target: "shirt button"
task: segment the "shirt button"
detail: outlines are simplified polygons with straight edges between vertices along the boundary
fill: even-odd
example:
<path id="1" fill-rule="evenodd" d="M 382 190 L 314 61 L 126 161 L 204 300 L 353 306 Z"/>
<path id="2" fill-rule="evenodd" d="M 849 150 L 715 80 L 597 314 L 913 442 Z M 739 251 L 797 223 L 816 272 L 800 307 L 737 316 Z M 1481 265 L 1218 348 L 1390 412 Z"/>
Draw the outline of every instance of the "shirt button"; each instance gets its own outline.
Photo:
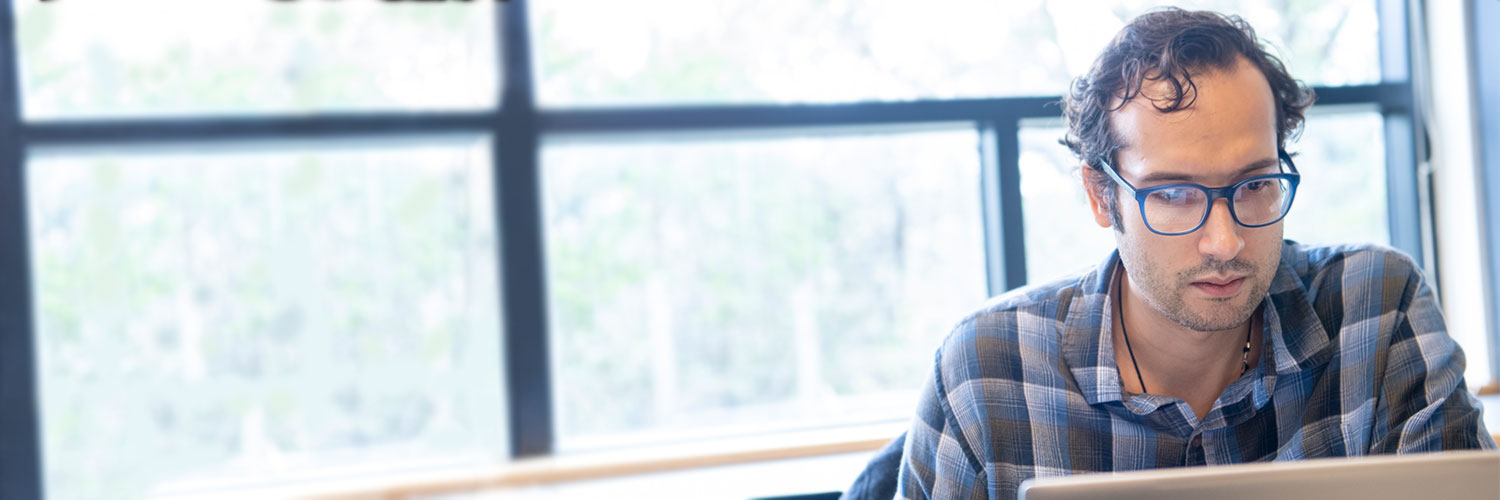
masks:
<path id="1" fill-rule="evenodd" d="M 1198 435 L 1193 437 L 1191 444 L 1195 447 L 1202 447 L 1202 436 Z"/>

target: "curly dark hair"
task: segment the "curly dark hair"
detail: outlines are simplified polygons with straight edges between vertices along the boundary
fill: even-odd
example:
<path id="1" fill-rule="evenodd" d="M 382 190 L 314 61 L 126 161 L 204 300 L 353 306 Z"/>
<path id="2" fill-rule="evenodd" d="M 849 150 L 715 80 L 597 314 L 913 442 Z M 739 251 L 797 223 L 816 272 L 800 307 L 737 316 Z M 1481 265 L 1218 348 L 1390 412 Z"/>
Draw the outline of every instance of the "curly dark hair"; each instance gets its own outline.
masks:
<path id="1" fill-rule="evenodd" d="M 1237 16 L 1227 16 L 1214 12 L 1167 8 L 1140 15 L 1121 30 L 1097 58 L 1088 73 L 1075 79 L 1062 103 L 1068 124 L 1067 134 L 1061 141 L 1080 159 L 1108 209 L 1115 229 L 1123 231 L 1114 182 L 1103 173 L 1101 163 L 1124 146 L 1111 127 L 1111 114 L 1138 96 L 1150 100 L 1156 109 L 1164 113 L 1182 110 L 1192 106 L 1197 96 L 1193 75 L 1209 69 L 1230 69 L 1242 55 L 1266 77 L 1275 100 L 1278 147 L 1284 147 L 1286 141 L 1300 133 L 1305 111 L 1316 98 L 1310 89 L 1291 77 L 1281 61 L 1265 49 L 1249 24 Z M 1163 84 L 1168 91 L 1161 96 L 1141 95 L 1147 81 Z"/>

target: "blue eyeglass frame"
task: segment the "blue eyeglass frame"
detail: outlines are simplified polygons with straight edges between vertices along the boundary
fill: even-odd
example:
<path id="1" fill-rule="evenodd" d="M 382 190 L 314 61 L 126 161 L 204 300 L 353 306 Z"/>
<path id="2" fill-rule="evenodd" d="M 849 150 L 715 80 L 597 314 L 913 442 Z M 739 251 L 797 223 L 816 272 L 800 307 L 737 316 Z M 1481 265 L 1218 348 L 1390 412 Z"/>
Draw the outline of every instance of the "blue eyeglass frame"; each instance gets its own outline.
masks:
<path id="1" fill-rule="evenodd" d="M 1143 221 L 1149 230 L 1156 234 L 1167 236 L 1173 236 L 1190 234 L 1201 228 L 1211 214 L 1216 201 L 1221 198 L 1228 200 L 1227 206 L 1234 221 L 1241 226 L 1249 228 L 1265 227 L 1280 221 L 1288 214 L 1294 201 L 1297 188 L 1300 183 L 1300 176 L 1289 154 L 1283 149 L 1278 149 L 1278 160 L 1291 171 L 1257 176 L 1244 179 L 1228 186 L 1212 188 L 1192 183 L 1177 183 L 1138 189 L 1119 175 L 1108 158 L 1101 159 L 1101 164 L 1107 175 L 1130 191 L 1136 200 Z M 1145 212 L 1144 202 L 1148 196 L 1154 192 L 1171 188 L 1193 188 L 1204 192 L 1207 198 L 1207 204 L 1200 220 L 1192 229 L 1179 232 L 1167 232 L 1159 231 L 1152 226 Z M 1290 186 L 1289 199 L 1286 203 L 1286 208 L 1278 218 L 1262 224 L 1253 225 L 1242 222 L 1235 211 L 1232 196 L 1235 190 L 1247 183 L 1267 179 L 1282 179 L 1288 181 Z"/>

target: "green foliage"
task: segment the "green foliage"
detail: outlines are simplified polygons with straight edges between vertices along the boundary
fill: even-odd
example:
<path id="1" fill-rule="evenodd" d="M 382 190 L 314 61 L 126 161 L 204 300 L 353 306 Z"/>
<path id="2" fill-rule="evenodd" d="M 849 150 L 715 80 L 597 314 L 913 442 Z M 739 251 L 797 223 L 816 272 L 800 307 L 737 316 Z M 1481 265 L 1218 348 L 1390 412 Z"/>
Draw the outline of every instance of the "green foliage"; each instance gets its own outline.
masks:
<path id="1" fill-rule="evenodd" d="M 458 452 L 501 454 L 495 273 L 486 262 L 495 254 L 488 208 L 471 214 L 472 196 L 488 197 L 488 162 L 473 163 L 462 149 L 427 147 L 280 153 L 236 151 L 119 154 L 44 159 L 30 165 L 43 401 L 49 492 L 58 498 L 142 495 L 169 479 L 187 476 L 242 475 L 245 464 L 355 450 L 388 460 Z M 470 390 L 489 395 L 484 404 L 468 402 Z"/>

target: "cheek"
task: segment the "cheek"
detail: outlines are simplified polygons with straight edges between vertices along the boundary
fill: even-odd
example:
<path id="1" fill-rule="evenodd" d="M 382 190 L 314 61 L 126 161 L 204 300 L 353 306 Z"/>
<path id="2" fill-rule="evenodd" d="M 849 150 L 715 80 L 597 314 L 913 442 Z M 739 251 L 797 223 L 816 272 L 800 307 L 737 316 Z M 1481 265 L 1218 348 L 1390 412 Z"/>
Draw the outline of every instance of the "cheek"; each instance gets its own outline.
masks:
<path id="1" fill-rule="evenodd" d="M 1253 233 L 1246 235 L 1246 247 L 1242 252 L 1244 259 L 1254 263 L 1265 280 L 1272 280 L 1280 261 L 1283 241 L 1281 224 L 1258 229 Z"/>
<path id="2" fill-rule="evenodd" d="M 1173 236 L 1158 235 L 1142 227 L 1138 233 L 1134 243 L 1138 247 L 1138 252 L 1142 257 L 1151 261 L 1156 269 L 1171 271 L 1199 265 L 1202 261 L 1202 257 L 1198 250 L 1198 239 L 1193 234 Z"/>
<path id="3" fill-rule="evenodd" d="M 1169 284 L 1175 281 L 1177 274 L 1181 271 L 1201 264 L 1202 259 L 1196 248 L 1197 240 L 1190 236 L 1164 236 L 1151 233 L 1143 227 L 1133 228 L 1125 234 L 1116 234 L 1117 247 L 1127 268 L 1138 271 L 1137 278 L 1157 283 Z"/>
<path id="4" fill-rule="evenodd" d="M 1273 259 L 1279 261 L 1280 250 L 1283 243 L 1283 230 L 1281 222 L 1271 226 L 1249 230 L 1245 234 L 1246 249 L 1252 252 L 1257 260 Z"/>

